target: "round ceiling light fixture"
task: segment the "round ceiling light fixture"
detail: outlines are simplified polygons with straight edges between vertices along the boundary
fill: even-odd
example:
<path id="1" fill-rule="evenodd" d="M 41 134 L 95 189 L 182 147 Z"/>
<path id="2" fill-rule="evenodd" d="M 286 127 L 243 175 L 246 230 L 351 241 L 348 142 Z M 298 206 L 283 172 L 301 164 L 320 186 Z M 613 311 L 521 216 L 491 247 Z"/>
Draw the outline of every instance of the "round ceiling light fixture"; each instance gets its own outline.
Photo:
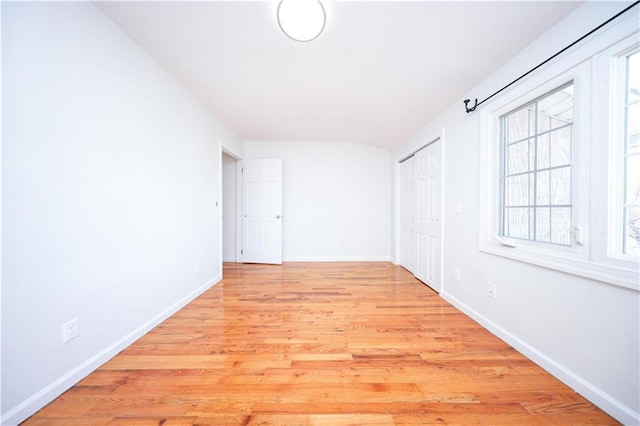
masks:
<path id="1" fill-rule="evenodd" d="M 296 41 L 303 42 L 310 41 L 318 37 L 323 30 L 326 22 L 326 14 L 324 8 L 319 0 L 281 0 L 278 6 L 277 13 L 278 24 L 282 30 L 287 36 Z"/>

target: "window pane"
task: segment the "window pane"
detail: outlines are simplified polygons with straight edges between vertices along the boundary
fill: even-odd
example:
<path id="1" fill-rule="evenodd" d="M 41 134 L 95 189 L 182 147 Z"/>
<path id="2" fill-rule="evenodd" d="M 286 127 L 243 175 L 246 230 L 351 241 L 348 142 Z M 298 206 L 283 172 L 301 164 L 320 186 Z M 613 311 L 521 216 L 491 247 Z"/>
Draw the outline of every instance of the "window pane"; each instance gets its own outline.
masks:
<path id="1" fill-rule="evenodd" d="M 508 175 L 525 172 L 531 170 L 532 166 L 530 159 L 529 150 L 530 140 L 527 140 L 507 146 L 507 173 Z"/>
<path id="2" fill-rule="evenodd" d="M 531 202 L 533 191 L 531 179 L 531 174 L 526 174 L 522 175 L 519 175 L 506 178 L 505 187 L 505 206 L 528 206 Z"/>
<path id="3" fill-rule="evenodd" d="M 538 133 L 546 132 L 552 129 L 551 121 L 552 117 L 545 113 L 539 113 L 538 116 Z"/>
<path id="4" fill-rule="evenodd" d="M 506 210 L 504 228 L 504 235 L 515 238 L 530 239 L 530 229 L 532 224 L 531 219 L 531 213 L 529 208 L 508 208 Z"/>
<path id="5" fill-rule="evenodd" d="M 539 133 L 572 123 L 573 121 L 573 84 L 541 99 L 538 103 L 538 112 L 539 126 L 538 133 Z"/>
<path id="6" fill-rule="evenodd" d="M 638 135 L 640 132 L 640 117 L 639 119 L 640 111 L 640 89 L 638 89 L 638 93 L 633 92 L 629 94 L 630 100 L 628 121 L 629 131 L 629 135 Z"/>
<path id="7" fill-rule="evenodd" d="M 551 242 L 551 228 L 550 221 L 551 209 L 549 208 L 536 208 L 536 241 Z"/>
<path id="8" fill-rule="evenodd" d="M 625 235 L 625 251 L 627 254 L 640 255 L 640 207 L 629 207 L 626 212 Z"/>
<path id="9" fill-rule="evenodd" d="M 635 102 L 629 105 L 627 111 L 627 134 L 629 154 L 633 150 L 638 153 L 640 149 L 640 98 L 640 89 L 638 89 L 638 93 L 634 94 L 630 94 L 630 98 L 635 98 Z"/>
<path id="10" fill-rule="evenodd" d="M 548 133 L 537 138 L 537 161 L 536 163 L 537 169 L 545 169 L 550 167 L 550 138 Z"/>
<path id="11" fill-rule="evenodd" d="M 553 169 L 550 172 L 550 205 L 571 205 L 571 192 L 570 167 L 563 167 L 565 168 Z"/>
<path id="12" fill-rule="evenodd" d="M 636 52 L 628 57 L 628 81 L 627 88 L 628 92 L 631 96 L 629 100 L 632 101 L 637 100 L 640 95 L 640 52 Z"/>
<path id="13" fill-rule="evenodd" d="M 628 147 L 628 154 L 640 154 L 640 132 L 639 134 L 631 135 L 629 136 Z"/>
<path id="14" fill-rule="evenodd" d="M 570 245 L 571 208 L 551 208 L 551 242 L 553 243 L 565 245 Z"/>
<path id="15" fill-rule="evenodd" d="M 528 137 L 534 132 L 530 128 L 529 112 L 528 108 L 524 108 L 508 116 L 506 123 L 507 143 L 518 141 Z"/>
<path id="16" fill-rule="evenodd" d="M 571 151 L 572 127 L 566 127 L 561 129 L 554 131 L 549 134 L 550 140 L 550 158 L 549 167 L 561 166 L 570 164 L 571 160 Z"/>
<path id="17" fill-rule="evenodd" d="M 628 205 L 635 205 L 640 204 L 640 155 L 635 155 L 627 157 L 627 168 L 626 203 Z"/>
<path id="18" fill-rule="evenodd" d="M 550 196 L 550 171 L 544 171 L 536 173 L 536 205 L 549 205 L 551 197 Z"/>

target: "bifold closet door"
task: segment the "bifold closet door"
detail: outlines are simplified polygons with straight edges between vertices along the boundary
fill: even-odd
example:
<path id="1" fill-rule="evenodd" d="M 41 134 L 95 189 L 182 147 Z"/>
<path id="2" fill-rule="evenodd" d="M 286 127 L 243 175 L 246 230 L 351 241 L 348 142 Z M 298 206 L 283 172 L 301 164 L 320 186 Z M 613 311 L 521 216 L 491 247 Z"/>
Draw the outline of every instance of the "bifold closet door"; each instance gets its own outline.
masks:
<path id="1" fill-rule="evenodd" d="M 414 273 L 417 278 L 424 282 L 436 291 L 440 293 L 441 257 L 441 212 L 442 208 L 441 183 L 441 152 L 440 141 L 438 140 L 419 151 L 414 157 L 416 214 L 414 223 L 416 262 Z"/>
<path id="2" fill-rule="evenodd" d="M 400 220 L 401 224 L 400 263 L 403 267 L 413 273 L 415 263 L 413 246 L 414 244 L 414 237 L 413 230 L 415 215 L 415 196 L 414 158 L 411 157 L 400 164 L 401 192 Z"/>
<path id="3" fill-rule="evenodd" d="M 400 222 L 401 220 L 400 264 L 436 291 L 441 292 L 442 234 L 441 228 L 442 194 L 442 155 L 441 140 L 439 139 L 416 152 L 413 156 L 402 162 L 400 166 L 401 191 Z"/>

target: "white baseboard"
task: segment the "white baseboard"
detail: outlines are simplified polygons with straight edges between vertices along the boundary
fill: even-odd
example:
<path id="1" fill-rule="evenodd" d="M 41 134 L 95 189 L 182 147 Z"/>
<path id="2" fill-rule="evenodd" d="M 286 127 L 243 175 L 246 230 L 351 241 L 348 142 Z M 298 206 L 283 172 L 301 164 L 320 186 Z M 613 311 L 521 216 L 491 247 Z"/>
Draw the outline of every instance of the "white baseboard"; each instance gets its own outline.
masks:
<path id="1" fill-rule="evenodd" d="M 3 415 L 0 421 L 0 425 L 11 426 L 16 425 L 25 420 L 59 396 L 144 335 L 185 306 L 201 294 L 222 280 L 223 276 L 219 275 L 193 291 L 148 321 L 101 352 L 95 355 L 66 374 L 56 380 Z"/>
<path id="2" fill-rule="evenodd" d="M 234 263 L 238 260 L 234 257 L 223 257 L 222 261 L 225 262 L 232 262 Z"/>
<path id="3" fill-rule="evenodd" d="M 640 424 L 640 414 L 572 371 L 568 369 L 543 353 L 479 313 L 453 296 L 443 291 L 440 295 L 450 303 L 514 348 L 597 406 L 623 424 L 628 425 L 635 425 Z"/>
<path id="4" fill-rule="evenodd" d="M 287 257 L 283 258 L 283 262 L 390 262 L 390 257 Z"/>

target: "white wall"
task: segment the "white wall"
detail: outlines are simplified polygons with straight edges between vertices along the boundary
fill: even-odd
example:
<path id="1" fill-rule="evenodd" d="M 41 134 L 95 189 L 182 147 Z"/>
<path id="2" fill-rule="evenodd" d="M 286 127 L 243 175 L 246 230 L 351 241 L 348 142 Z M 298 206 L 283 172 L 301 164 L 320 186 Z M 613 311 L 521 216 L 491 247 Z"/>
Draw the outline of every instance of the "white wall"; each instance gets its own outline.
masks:
<path id="1" fill-rule="evenodd" d="M 223 185 L 223 261 L 234 262 L 237 260 L 237 201 L 237 160 L 226 154 L 223 154 L 223 178 L 222 176 Z"/>
<path id="2" fill-rule="evenodd" d="M 640 407 L 639 337 L 640 297 L 638 292 L 479 252 L 478 247 L 479 223 L 479 201 L 478 194 L 480 146 L 480 113 L 465 114 L 462 98 L 393 152 L 393 161 L 397 161 L 445 129 L 444 154 L 444 244 L 443 297 L 447 299 L 619 420 L 628 424 L 638 424 Z M 618 3 L 588 3 L 469 93 L 469 99 L 488 95 L 601 23 L 624 7 Z M 497 296 L 494 301 L 485 295 L 487 280 L 497 285 Z M 453 268 L 461 269 L 461 283 L 453 280 Z M 462 214 L 454 214 L 454 207 L 460 201 Z"/>
<path id="3" fill-rule="evenodd" d="M 251 159 L 268 158 L 281 158 L 283 163 L 283 256 L 285 261 L 366 260 L 390 260 L 391 188 L 390 151 L 359 144 L 338 142 L 245 142 L 244 147 L 245 158 Z"/>
<path id="4" fill-rule="evenodd" d="M 2 108 L 3 112 L 2 181 L 2 424 L 15 424 L 29 415 L 221 278 L 220 227 L 220 141 L 237 145 L 236 137 L 219 123 L 163 69 L 133 43 L 91 3 L 6 3 L 2 3 Z M 61 324 L 75 317 L 79 318 L 80 337 L 63 345 Z M 196 275 L 195 263 L 201 264 Z"/>

